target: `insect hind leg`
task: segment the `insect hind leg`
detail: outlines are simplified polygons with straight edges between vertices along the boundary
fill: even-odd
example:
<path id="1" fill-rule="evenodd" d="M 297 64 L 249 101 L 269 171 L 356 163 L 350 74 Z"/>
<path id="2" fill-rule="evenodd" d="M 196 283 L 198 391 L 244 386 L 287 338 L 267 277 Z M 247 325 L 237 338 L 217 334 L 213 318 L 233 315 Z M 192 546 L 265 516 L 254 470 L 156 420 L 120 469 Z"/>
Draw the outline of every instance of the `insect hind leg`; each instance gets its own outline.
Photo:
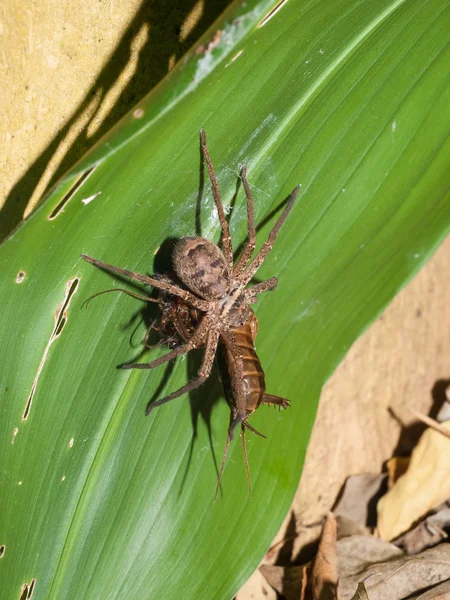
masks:
<path id="1" fill-rule="evenodd" d="M 287 399 L 269 394 L 265 393 L 264 393 L 262 401 L 263 404 L 273 405 L 278 406 L 281 408 L 287 408 L 290 406 L 290 402 Z"/>

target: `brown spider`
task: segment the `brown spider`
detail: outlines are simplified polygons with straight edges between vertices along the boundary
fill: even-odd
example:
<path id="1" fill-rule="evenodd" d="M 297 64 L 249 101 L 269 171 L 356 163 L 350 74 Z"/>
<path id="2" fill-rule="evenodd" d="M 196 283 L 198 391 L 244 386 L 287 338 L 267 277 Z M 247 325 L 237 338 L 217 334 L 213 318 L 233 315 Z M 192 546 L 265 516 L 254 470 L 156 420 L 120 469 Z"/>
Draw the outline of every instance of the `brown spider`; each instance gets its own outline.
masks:
<path id="1" fill-rule="evenodd" d="M 216 496 L 220 484 L 229 444 L 237 425 L 241 424 L 243 450 L 249 485 L 250 481 L 244 434 L 246 428 L 260 435 L 246 420 L 261 403 L 274 404 L 284 408 L 289 405 L 288 401 L 265 393 L 264 374 L 254 348 L 257 325 L 256 317 L 250 305 L 256 301 L 259 294 L 276 288 L 278 278 L 274 277 L 250 287 L 247 286 L 271 250 L 279 231 L 291 209 L 300 186 L 293 190 L 282 213 L 276 222 L 267 239 L 252 260 L 252 256 L 256 243 L 253 201 L 244 166 L 241 175 L 247 201 L 248 237 L 238 261 L 234 264 L 231 238 L 217 182 L 207 146 L 205 132 L 201 130 L 201 146 L 208 170 L 214 199 L 221 227 L 221 249 L 210 241 L 201 237 L 184 237 L 176 242 L 173 258 L 174 269 L 177 277 L 185 287 L 178 285 L 167 276 L 151 277 L 115 267 L 83 254 L 84 259 L 101 268 L 157 288 L 160 292 L 160 299 L 154 299 L 118 289 L 146 301 L 158 302 L 162 309 L 162 318 L 158 329 L 166 334 L 166 340 L 175 336 L 182 342 L 166 354 L 149 363 L 128 364 L 120 367 L 126 369 L 149 369 L 154 368 L 194 349 L 205 347 L 202 363 L 196 378 L 167 396 L 149 405 L 146 414 L 155 408 L 199 387 L 210 375 L 219 344 L 229 378 L 224 384 L 231 413 L 224 455 L 217 485 Z"/>

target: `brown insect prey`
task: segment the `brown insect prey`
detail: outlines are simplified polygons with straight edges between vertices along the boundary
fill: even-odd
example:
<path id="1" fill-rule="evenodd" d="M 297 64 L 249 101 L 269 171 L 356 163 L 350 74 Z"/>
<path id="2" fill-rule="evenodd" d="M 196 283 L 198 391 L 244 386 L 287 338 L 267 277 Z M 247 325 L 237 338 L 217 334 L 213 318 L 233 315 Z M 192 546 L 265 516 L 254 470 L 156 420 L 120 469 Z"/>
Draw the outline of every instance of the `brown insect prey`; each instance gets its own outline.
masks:
<path id="1" fill-rule="evenodd" d="M 265 393 L 264 373 L 254 347 L 258 323 L 250 304 L 255 303 L 259 294 L 276 288 L 277 277 L 246 287 L 271 251 L 279 231 L 291 209 L 300 186 L 294 189 L 266 241 L 252 259 L 256 243 L 253 200 L 246 176 L 246 166 L 242 168 L 241 176 L 247 200 L 248 236 L 240 256 L 234 264 L 231 238 L 217 182 L 207 146 L 205 132 L 201 130 L 201 146 L 208 170 L 221 228 L 221 249 L 207 239 L 200 237 L 185 237 L 176 241 L 173 258 L 174 270 L 183 287 L 166 275 L 149 276 L 118 268 L 83 254 L 84 259 L 98 267 L 154 287 L 160 291 L 158 299 L 140 295 L 121 288 L 106 291 L 121 291 L 143 300 L 159 303 L 162 315 L 158 325 L 149 327 L 145 342 L 152 327 L 158 330 L 162 337 L 161 343 L 175 343 L 174 347 L 166 354 L 149 363 L 126 364 L 121 369 L 152 369 L 194 349 L 205 347 L 203 359 L 196 378 L 167 396 L 147 406 L 146 415 L 155 408 L 197 388 L 209 377 L 218 349 L 223 382 L 231 413 L 224 454 L 216 488 L 217 497 L 229 446 L 236 428 L 240 423 L 244 459 L 250 492 L 251 487 L 245 440 L 245 429 L 264 437 L 248 423 L 248 419 L 261 404 L 270 404 L 285 408 L 289 405 L 288 400 Z"/>

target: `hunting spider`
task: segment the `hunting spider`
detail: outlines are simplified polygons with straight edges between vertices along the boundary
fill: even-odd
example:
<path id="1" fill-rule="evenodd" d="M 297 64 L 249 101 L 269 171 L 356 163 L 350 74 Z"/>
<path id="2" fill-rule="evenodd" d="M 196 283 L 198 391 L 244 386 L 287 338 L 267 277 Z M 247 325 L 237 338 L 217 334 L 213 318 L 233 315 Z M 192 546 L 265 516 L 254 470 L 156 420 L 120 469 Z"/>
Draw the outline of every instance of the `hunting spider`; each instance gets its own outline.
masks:
<path id="1" fill-rule="evenodd" d="M 257 433 L 247 422 L 247 418 L 254 412 L 261 402 L 287 407 L 287 400 L 265 394 L 264 385 L 256 402 L 251 403 L 249 399 L 249 387 L 256 384 L 252 383 L 248 364 L 249 358 L 244 355 L 246 346 L 237 339 L 240 331 L 244 326 L 248 328 L 248 336 L 252 344 L 256 333 L 257 322 L 251 307 L 261 293 L 275 289 L 278 279 L 274 277 L 255 285 L 247 286 L 271 250 L 278 234 L 292 207 L 300 186 L 296 187 L 291 194 L 283 211 L 270 232 L 267 240 L 252 259 L 256 241 L 253 200 L 246 174 L 246 166 L 242 168 L 241 177 L 247 200 L 248 236 L 238 260 L 234 263 L 231 237 L 214 171 L 207 146 L 205 132 L 201 130 L 201 146 L 211 182 L 212 190 L 221 228 L 221 248 L 203 237 L 183 237 L 176 242 L 173 257 L 173 264 L 176 275 L 184 287 L 177 284 L 165 275 L 160 278 L 151 277 L 115 267 L 83 254 L 83 258 L 96 266 L 151 286 L 161 291 L 158 300 L 123 291 L 146 301 L 158 302 L 163 307 L 163 313 L 178 319 L 173 297 L 177 297 L 182 306 L 192 308 L 198 317 L 194 322 L 190 316 L 182 332 L 175 326 L 182 343 L 150 363 L 127 364 L 120 367 L 126 369 L 152 369 L 194 349 L 205 348 L 202 362 L 196 378 L 165 397 L 150 404 L 147 409 L 147 414 L 155 408 L 199 387 L 210 375 L 219 343 L 224 349 L 228 357 L 228 366 L 232 364 L 234 381 L 239 383 L 232 386 L 233 399 L 229 401 L 232 411 L 226 449 L 238 424 Z"/>

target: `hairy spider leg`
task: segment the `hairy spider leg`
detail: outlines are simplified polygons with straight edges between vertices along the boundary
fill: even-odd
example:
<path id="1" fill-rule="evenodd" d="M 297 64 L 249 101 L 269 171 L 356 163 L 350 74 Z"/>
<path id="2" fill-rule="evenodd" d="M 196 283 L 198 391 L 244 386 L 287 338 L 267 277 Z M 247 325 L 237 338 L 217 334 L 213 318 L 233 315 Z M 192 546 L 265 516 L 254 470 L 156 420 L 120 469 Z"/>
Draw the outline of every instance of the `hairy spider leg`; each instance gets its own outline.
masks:
<path id="1" fill-rule="evenodd" d="M 211 317 L 205 316 L 187 343 L 177 347 L 160 357 L 148 363 L 135 363 L 122 365 L 120 369 L 153 369 L 193 349 L 198 348 L 204 345 L 203 339 L 207 333 L 208 329 L 211 324 Z"/>
<path id="2" fill-rule="evenodd" d="M 232 243 L 228 223 L 225 216 L 223 205 L 217 181 L 207 145 L 205 130 L 200 129 L 201 145 L 204 157 L 206 161 L 208 171 L 211 183 L 213 195 L 218 214 L 222 232 L 221 241 L 224 255 L 230 275 L 233 273 L 233 256 Z"/>
<path id="3" fill-rule="evenodd" d="M 212 330 L 208 333 L 205 351 L 201 366 L 199 370 L 197 378 L 165 397 L 148 405 L 146 412 L 147 416 L 153 409 L 195 389 L 201 385 L 210 375 L 212 368 L 219 338 L 219 334 L 216 330 Z"/>
<path id="4" fill-rule="evenodd" d="M 239 278 L 254 250 L 256 245 L 256 232 L 254 218 L 254 204 L 250 188 L 246 174 L 246 165 L 243 165 L 241 173 L 241 178 L 246 195 L 247 207 L 248 237 L 242 252 L 238 260 L 233 269 L 233 276 L 236 280 Z"/>
<path id="5" fill-rule="evenodd" d="M 189 304 L 205 312 L 209 309 L 209 305 L 208 301 L 197 298 L 194 294 L 175 285 L 167 283 L 151 277 L 127 270 L 116 267 L 93 258 L 85 254 L 81 254 L 82 258 L 87 261 L 102 269 L 125 276 L 143 283 L 168 292 L 169 293 L 182 298 Z"/>
<path id="6" fill-rule="evenodd" d="M 246 300 L 250 303 L 256 303 L 258 295 L 264 292 L 273 290 L 277 287 L 278 281 L 278 277 L 273 277 L 244 290 L 244 295 Z"/>
<path id="7" fill-rule="evenodd" d="M 271 251 L 277 236 L 288 215 L 292 208 L 295 199 L 301 187 L 298 184 L 291 194 L 284 210 L 276 222 L 269 234 L 267 241 L 262 246 L 254 258 L 243 271 L 241 279 L 242 285 L 246 285 L 250 281 L 269 253 Z"/>

